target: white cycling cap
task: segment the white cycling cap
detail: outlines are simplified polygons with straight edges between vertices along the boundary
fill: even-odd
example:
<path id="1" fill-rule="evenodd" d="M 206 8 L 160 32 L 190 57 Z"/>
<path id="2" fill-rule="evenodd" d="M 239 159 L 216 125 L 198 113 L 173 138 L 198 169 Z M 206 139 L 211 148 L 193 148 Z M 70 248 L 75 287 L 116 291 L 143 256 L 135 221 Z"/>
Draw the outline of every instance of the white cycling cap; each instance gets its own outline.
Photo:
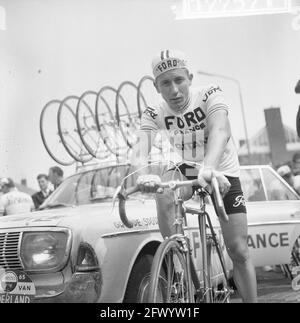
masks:
<path id="1" fill-rule="evenodd" d="M 188 69 L 188 66 L 186 57 L 184 53 L 178 50 L 173 49 L 163 50 L 156 55 L 152 61 L 152 68 L 154 77 L 156 78 L 160 75 L 170 70 L 176 69 L 179 68 L 184 68 Z"/>

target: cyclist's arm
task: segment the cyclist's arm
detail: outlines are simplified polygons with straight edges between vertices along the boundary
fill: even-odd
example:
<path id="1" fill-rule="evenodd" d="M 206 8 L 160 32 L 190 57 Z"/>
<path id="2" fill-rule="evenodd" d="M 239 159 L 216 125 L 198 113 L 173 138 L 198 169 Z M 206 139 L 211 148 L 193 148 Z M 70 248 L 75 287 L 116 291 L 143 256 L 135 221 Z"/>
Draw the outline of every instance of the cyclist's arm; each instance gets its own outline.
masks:
<path id="1" fill-rule="evenodd" d="M 134 170 L 141 169 L 139 172 L 139 175 L 149 174 L 149 167 L 145 167 L 148 163 L 149 158 L 149 154 L 153 145 L 156 134 L 159 129 L 157 122 L 158 116 L 156 109 L 151 107 L 147 107 L 145 111 L 142 113 L 141 120 L 141 125 L 137 135 L 138 140 L 136 145 L 134 146 L 131 158 L 131 164 Z"/>
<path id="2" fill-rule="evenodd" d="M 149 173 L 149 168 L 145 167 L 148 163 L 149 158 L 149 154 L 153 145 L 154 140 L 156 135 L 156 131 L 152 130 L 139 130 L 137 136 L 138 139 L 136 144 L 133 149 L 131 159 L 131 164 L 134 170 L 138 169 L 142 169 L 139 171 L 139 175 L 144 175 Z"/>
<path id="3" fill-rule="evenodd" d="M 207 121 L 208 133 L 208 139 L 204 161 L 204 167 L 211 167 L 216 170 L 220 162 L 222 155 L 223 154 L 228 141 L 231 136 L 231 130 L 227 111 L 222 109 L 216 111 L 209 116 Z"/>

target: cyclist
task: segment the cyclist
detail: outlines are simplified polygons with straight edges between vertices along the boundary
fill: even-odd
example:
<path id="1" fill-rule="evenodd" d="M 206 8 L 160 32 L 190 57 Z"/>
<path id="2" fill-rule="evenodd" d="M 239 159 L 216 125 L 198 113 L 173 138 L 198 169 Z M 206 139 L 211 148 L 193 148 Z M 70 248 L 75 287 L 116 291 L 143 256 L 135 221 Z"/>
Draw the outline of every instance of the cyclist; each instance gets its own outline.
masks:
<path id="1" fill-rule="evenodd" d="M 33 211 L 34 209 L 34 204 L 32 199 L 30 195 L 26 193 L 18 191 L 14 182 L 11 178 L 0 178 L 0 189 L 3 194 L 0 198 L 0 216 L 13 215 Z"/>
<path id="2" fill-rule="evenodd" d="M 228 224 L 220 221 L 225 242 L 229 255 L 233 263 L 233 274 L 235 283 L 244 302 L 257 302 L 257 287 L 255 270 L 251 262 L 247 242 L 247 220 L 245 202 L 239 179 L 239 164 L 237 154 L 232 137 L 228 115 L 229 108 L 225 101 L 220 86 L 212 86 L 193 89 L 192 84 L 193 76 L 190 72 L 185 54 L 177 50 L 166 50 L 161 52 L 152 60 L 152 66 L 154 77 L 154 86 L 163 99 L 162 103 L 155 107 L 148 107 L 144 112 L 141 119 L 141 125 L 138 135 L 138 143 L 134 149 L 132 157 L 132 165 L 138 168 L 147 165 L 148 157 L 156 135 L 160 131 L 166 136 L 176 152 L 180 155 L 182 162 L 178 165 L 180 172 L 175 168 L 168 169 L 161 179 L 157 176 L 147 173 L 147 168 L 140 172 L 137 182 L 142 192 L 157 192 L 156 197 L 159 227 L 163 237 L 171 236 L 174 232 L 174 198 L 170 190 L 158 191 L 160 181 L 167 181 L 175 179 L 185 179 L 182 174 L 189 180 L 197 178 L 210 183 L 213 172 L 218 180 L 221 193 L 224 199 L 224 205 L 229 218 Z M 183 191 L 184 200 L 191 198 L 194 190 L 189 188 Z"/>

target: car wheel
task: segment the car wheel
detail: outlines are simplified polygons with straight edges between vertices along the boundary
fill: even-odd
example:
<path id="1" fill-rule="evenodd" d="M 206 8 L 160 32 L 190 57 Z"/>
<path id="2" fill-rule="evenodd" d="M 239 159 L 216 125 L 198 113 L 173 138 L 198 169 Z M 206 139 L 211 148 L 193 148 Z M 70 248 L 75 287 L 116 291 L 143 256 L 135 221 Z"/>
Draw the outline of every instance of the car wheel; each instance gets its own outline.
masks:
<path id="1" fill-rule="evenodd" d="M 128 282 L 124 300 L 125 303 L 140 303 L 147 302 L 149 286 L 151 267 L 153 260 L 153 256 L 148 254 L 149 255 L 144 255 L 139 258 L 136 262 L 133 268 Z"/>

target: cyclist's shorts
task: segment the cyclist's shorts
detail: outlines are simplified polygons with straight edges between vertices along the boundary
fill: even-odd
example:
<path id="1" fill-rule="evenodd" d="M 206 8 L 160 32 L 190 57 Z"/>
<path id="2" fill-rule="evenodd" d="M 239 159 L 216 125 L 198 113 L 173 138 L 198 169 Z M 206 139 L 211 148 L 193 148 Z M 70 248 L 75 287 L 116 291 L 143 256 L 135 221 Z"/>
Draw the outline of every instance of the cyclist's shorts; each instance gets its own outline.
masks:
<path id="1" fill-rule="evenodd" d="M 238 177 L 234 177 L 226 176 L 229 181 L 231 185 L 230 189 L 223 199 L 224 206 L 227 214 L 247 213 L 244 196 L 241 186 L 240 180 Z M 182 164 L 178 167 L 181 172 L 188 180 L 192 180 L 196 179 L 198 174 L 198 170 L 194 167 L 186 164 Z M 174 170 L 176 168 L 172 168 L 167 171 Z M 213 196 L 211 196 L 213 202 L 215 207 Z M 193 187 L 194 190 L 198 188 Z"/>

